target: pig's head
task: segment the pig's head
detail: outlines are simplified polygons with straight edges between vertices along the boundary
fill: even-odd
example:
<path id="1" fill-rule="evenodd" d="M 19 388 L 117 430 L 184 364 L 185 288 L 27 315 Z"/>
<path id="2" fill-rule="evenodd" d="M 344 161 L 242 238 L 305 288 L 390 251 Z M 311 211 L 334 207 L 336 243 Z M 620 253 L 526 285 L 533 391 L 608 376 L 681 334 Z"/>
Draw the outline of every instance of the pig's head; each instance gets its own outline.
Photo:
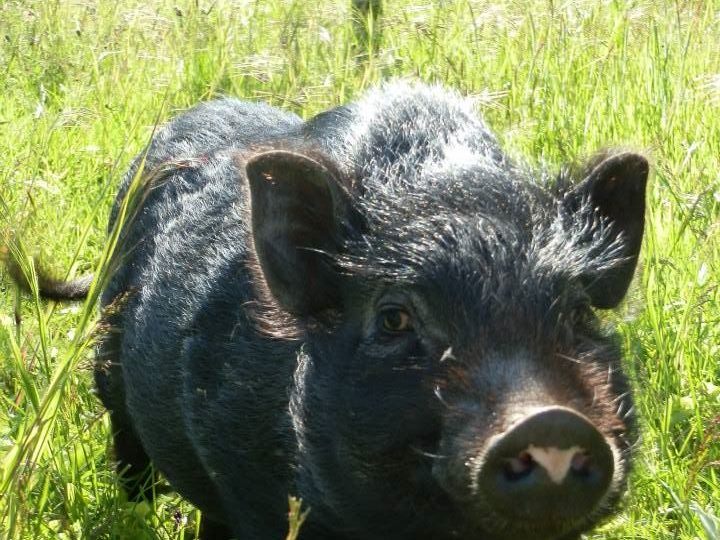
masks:
<path id="1" fill-rule="evenodd" d="M 355 186 L 327 158 L 281 150 L 261 153 L 246 162 L 251 197 L 253 238 L 261 275 L 275 303 L 304 330 L 304 343 L 299 354 L 289 411 L 297 439 L 298 492 L 311 509 L 309 531 L 319 521 L 352 538 L 558 539 L 575 537 L 609 513 L 624 489 L 633 438 L 633 410 L 616 337 L 599 323 L 595 310 L 615 307 L 625 295 L 634 272 L 643 233 L 647 161 L 637 154 L 621 153 L 596 160 L 576 182 L 551 192 L 527 182 L 517 170 L 471 164 L 454 171 L 424 170 L 417 179 L 370 178 Z"/>

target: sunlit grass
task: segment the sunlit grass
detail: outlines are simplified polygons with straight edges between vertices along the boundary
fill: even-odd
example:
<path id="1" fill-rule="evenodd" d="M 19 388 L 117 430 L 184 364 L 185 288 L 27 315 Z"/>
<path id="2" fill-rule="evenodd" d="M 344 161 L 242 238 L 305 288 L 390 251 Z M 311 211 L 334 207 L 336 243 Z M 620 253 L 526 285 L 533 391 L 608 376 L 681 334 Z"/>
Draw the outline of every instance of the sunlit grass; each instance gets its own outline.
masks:
<path id="1" fill-rule="evenodd" d="M 378 81 L 390 77 L 415 77 L 446 84 L 477 98 L 478 107 L 513 154 L 553 169 L 608 145 L 627 145 L 648 153 L 653 165 L 642 267 L 629 301 L 613 318 L 621 327 L 628 356 L 626 367 L 634 380 L 643 433 L 624 511 L 591 538 L 674 539 L 717 538 L 720 490 L 720 173 L 720 2 L 474 1 L 443 2 L 392 0 L 373 24 L 370 51 L 358 33 L 349 1 L 83 2 L 12 0 L 0 4 L 0 235 L 23 239 L 9 245 L 32 283 L 32 255 L 40 253 L 56 274 L 72 276 L 95 270 L 98 276 L 90 302 L 59 306 L 39 301 L 36 294 L 19 297 L 4 273 L 0 281 L 0 538 L 190 538 L 201 516 L 174 494 L 160 495 L 155 503 L 127 503 L 113 471 L 108 421 L 91 389 L 92 341 L 96 324 L 95 301 L 111 262 L 114 233 L 105 228 L 118 180 L 132 157 L 143 150 L 157 122 L 201 100 L 225 94 L 267 101 L 307 116 L 348 100 Z"/>

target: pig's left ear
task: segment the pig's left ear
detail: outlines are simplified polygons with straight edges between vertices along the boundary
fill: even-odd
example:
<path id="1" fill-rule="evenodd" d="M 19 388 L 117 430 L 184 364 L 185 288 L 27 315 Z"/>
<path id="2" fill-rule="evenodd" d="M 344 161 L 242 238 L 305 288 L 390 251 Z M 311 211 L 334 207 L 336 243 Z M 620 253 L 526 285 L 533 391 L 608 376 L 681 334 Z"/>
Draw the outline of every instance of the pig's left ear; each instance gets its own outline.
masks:
<path id="1" fill-rule="evenodd" d="M 251 199 L 251 225 L 254 244 L 261 270 L 271 293 L 282 308 L 296 315 L 305 316 L 317 315 L 324 310 L 339 307 L 339 276 L 333 267 L 333 258 L 341 247 L 343 235 L 348 229 L 353 213 L 350 196 L 341 183 L 341 175 L 327 159 L 286 150 L 270 150 L 252 157 L 245 164 Z"/>
<path id="2" fill-rule="evenodd" d="M 588 201 L 594 211 L 611 225 L 609 241 L 614 241 L 621 233 L 622 237 L 621 263 L 610 268 L 594 272 L 583 278 L 592 303 L 596 308 L 612 308 L 618 305 L 625 295 L 632 279 L 637 262 L 644 230 L 645 192 L 649 167 L 646 158 L 639 154 L 627 152 L 614 155 L 606 158 L 593 167 L 583 181 L 572 190 L 565 199 L 567 205 L 575 206 L 582 200 Z"/>

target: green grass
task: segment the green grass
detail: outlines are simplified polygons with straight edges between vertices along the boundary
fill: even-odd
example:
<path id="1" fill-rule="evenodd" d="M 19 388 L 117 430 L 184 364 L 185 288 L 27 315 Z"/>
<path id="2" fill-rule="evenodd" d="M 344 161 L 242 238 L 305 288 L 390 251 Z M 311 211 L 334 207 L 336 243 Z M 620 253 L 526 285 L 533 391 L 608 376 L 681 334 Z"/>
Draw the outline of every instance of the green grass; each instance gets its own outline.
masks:
<path id="1" fill-rule="evenodd" d="M 643 435 L 628 496 L 621 514 L 588 537 L 618 539 L 712 539 L 720 537 L 720 194 L 720 1 L 456 0 L 389 0 L 375 26 L 369 52 L 355 32 L 349 1 L 110 1 L 4 0 L 0 11 L 0 234 L 19 233 L 25 244 L 16 248 L 41 255 L 58 275 L 74 275 L 104 267 L 110 254 L 105 225 L 117 182 L 132 156 L 144 147 L 156 123 L 201 100 L 224 94 L 264 100 L 307 116 L 348 100 L 379 80 L 399 76 L 442 82 L 478 98 L 478 107 L 512 154 L 552 168 L 608 145 L 625 145 L 645 151 L 653 163 L 642 264 L 629 301 L 612 317 L 622 330 L 627 352 L 626 368 L 634 383 Z M 109 423 L 92 391 L 91 371 L 95 305 L 51 305 L 17 295 L 5 273 L 0 278 L 0 539 L 191 538 L 201 516 L 175 495 L 161 495 L 154 504 L 126 502 L 112 470 Z"/>

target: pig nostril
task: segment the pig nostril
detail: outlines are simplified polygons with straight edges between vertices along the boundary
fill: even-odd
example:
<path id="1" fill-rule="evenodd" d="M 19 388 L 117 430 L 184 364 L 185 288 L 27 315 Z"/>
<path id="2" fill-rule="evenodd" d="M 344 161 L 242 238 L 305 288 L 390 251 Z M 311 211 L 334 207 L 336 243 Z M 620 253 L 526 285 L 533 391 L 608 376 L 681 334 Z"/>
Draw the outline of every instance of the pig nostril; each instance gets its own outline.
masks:
<path id="1" fill-rule="evenodd" d="M 573 457 L 570 466 L 571 470 L 574 475 L 582 477 L 586 477 L 590 475 L 591 463 L 591 459 L 590 455 L 586 452 L 577 452 Z"/>
<path id="2" fill-rule="evenodd" d="M 522 451 L 517 457 L 507 459 L 504 465 L 504 474 L 506 479 L 511 482 L 519 480 L 528 476 L 535 466 L 532 456 L 526 451 Z"/>

